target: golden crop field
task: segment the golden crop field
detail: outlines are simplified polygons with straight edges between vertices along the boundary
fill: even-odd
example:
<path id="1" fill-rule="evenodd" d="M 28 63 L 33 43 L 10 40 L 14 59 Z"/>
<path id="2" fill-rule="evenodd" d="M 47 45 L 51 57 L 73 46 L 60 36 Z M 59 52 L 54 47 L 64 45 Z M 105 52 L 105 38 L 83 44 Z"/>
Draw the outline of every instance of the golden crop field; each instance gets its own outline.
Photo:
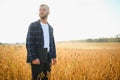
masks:
<path id="1" fill-rule="evenodd" d="M 112 43 L 108 42 L 110 43 L 57 43 L 57 63 L 56 65 L 52 65 L 51 80 L 120 80 L 120 43 Z M 30 65 L 26 63 L 26 50 L 25 45 L 0 45 L 0 80 L 31 80 L 31 67 Z"/>

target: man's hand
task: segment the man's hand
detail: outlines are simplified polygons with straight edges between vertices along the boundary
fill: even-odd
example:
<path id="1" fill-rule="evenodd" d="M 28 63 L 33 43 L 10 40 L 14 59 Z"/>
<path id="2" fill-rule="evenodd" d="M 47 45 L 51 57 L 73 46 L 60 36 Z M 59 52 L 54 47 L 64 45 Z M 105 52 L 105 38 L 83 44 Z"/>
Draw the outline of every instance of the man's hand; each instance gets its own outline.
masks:
<path id="1" fill-rule="evenodd" d="M 53 58 L 53 60 L 52 64 L 55 65 L 57 62 L 56 58 Z"/>
<path id="2" fill-rule="evenodd" d="M 38 58 L 34 60 L 33 59 L 32 64 L 40 64 L 40 60 Z"/>

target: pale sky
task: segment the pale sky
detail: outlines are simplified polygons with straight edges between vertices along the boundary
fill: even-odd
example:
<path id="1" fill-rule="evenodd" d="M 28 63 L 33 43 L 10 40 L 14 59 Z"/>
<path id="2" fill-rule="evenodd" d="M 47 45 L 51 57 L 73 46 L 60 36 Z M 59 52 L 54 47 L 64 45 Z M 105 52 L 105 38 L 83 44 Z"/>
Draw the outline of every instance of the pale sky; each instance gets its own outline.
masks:
<path id="1" fill-rule="evenodd" d="M 90 38 L 110 37 L 112 37 L 116 35 L 116 34 L 120 34 L 120 0 L 0 0 L 0 42 L 8 43 L 25 42 L 29 24 L 34 21 L 38 20 L 39 18 L 38 14 L 39 10 L 39 5 L 43 3 L 49 5 L 50 9 L 50 14 L 48 18 L 48 22 L 52 25 L 54 29 L 54 34 L 56 42 L 57 41 L 72 40 L 76 40 Z"/>

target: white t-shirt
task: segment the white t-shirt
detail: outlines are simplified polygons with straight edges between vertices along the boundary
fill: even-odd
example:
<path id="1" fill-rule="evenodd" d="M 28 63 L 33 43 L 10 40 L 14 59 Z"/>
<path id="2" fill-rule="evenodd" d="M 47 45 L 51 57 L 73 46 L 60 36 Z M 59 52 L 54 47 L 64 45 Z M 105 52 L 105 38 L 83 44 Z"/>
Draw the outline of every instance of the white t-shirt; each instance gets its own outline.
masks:
<path id="1" fill-rule="evenodd" d="M 49 27 L 47 23 L 45 24 L 41 22 L 40 21 L 43 32 L 44 40 L 44 48 L 48 48 L 47 49 L 49 53 Z"/>

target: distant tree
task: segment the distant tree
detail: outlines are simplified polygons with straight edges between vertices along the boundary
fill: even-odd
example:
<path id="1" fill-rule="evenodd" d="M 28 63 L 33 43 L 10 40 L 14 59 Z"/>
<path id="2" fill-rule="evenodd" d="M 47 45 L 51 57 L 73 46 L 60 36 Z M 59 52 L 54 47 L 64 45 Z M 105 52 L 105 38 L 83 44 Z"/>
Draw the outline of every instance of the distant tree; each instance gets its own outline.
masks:
<path id="1" fill-rule="evenodd" d="M 0 43 L 1 46 L 3 44 L 1 43 Z"/>
<path id="2" fill-rule="evenodd" d="M 89 42 L 92 42 L 93 40 L 90 38 L 85 41 Z"/>
<path id="3" fill-rule="evenodd" d="M 120 34 L 118 34 L 117 33 L 116 38 L 120 38 Z"/>

